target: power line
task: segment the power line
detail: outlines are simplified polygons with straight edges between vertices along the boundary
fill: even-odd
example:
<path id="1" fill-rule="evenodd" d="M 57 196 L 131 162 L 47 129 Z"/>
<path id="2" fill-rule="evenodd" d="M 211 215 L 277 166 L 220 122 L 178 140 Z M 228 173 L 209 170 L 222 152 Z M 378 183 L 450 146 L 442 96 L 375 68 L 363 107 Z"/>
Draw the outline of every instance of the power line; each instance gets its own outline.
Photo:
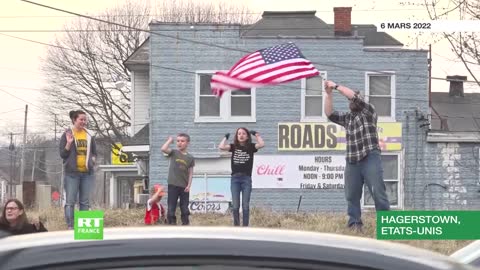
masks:
<path id="1" fill-rule="evenodd" d="M 12 94 L 7 91 L 0 88 L 0 92 L 1 91 L 15 98 L 27 103 L 28 104 L 29 104 L 35 107 L 41 111 L 50 113 L 52 113 L 48 111 L 43 109 L 43 108 L 37 105 L 22 98 L 16 96 Z"/>
<path id="2" fill-rule="evenodd" d="M 192 40 L 187 38 L 183 38 L 176 36 L 172 36 L 153 31 L 138 28 L 106 20 L 95 18 L 91 16 L 81 14 L 50 6 L 37 3 L 27 0 L 21 0 L 21 1 L 61 12 L 66 13 L 93 20 L 108 24 L 126 28 L 147 33 L 164 37 L 177 40 L 198 44 L 210 47 L 220 48 L 221 49 L 240 52 L 245 53 L 250 53 L 252 52 L 244 49 L 234 48 L 230 47 L 202 41 Z M 328 63 L 322 63 L 312 62 L 313 64 L 317 64 L 322 66 L 333 67 L 346 70 L 351 70 L 369 72 L 374 72 L 378 74 L 385 74 L 390 75 L 391 73 L 375 70 L 369 70 L 358 68 L 339 65 Z M 424 76 L 412 74 L 404 74 L 396 73 L 395 75 L 399 76 L 403 76 L 428 79 L 430 78 L 428 76 Z M 446 81 L 446 78 L 431 77 L 431 79 L 438 80 Z"/>
<path id="3" fill-rule="evenodd" d="M 10 32 L 19 33 L 23 32 L 28 33 L 58 33 L 81 32 L 128 32 L 132 30 L 112 29 L 4 29 L 0 29 L 0 32 Z M 195 28 L 196 25 L 195 23 L 185 23 L 185 25 L 190 25 L 194 27 L 194 28 L 182 29 L 163 29 L 155 30 L 155 32 L 219 32 L 219 31 L 223 32 L 234 31 L 232 32 L 245 31 L 249 31 L 249 25 L 244 25 L 243 28 L 223 29 L 216 30 L 210 29 Z M 330 30 L 334 31 L 334 25 L 332 24 L 326 27 L 272 27 L 266 28 L 256 27 L 252 30 Z M 371 22 L 370 24 L 352 24 L 352 30 L 358 30 L 359 26 L 361 28 L 369 26 L 377 26 Z M 200 24 L 199 27 L 204 26 Z M 148 29 L 143 31 L 149 31 Z"/>
<path id="4" fill-rule="evenodd" d="M 168 15 L 179 15 L 179 13 L 162 13 L 160 14 L 128 14 L 106 15 L 93 15 L 90 17 L 98 18 L 137 17 L 162 17 Z M 426 8 L 392 8 L 390 9 L 352 9 L 352 12 L 383 12 L 414 11 L 426 11 Z M 13 19 L 26 18 L 24 19 L 33 18 L 73 18 L 78 16 L 42 15 L 14 15 L 10 16 L 0 16 L 1 19 Z M 222 12 L 214 14 L 231 15 L 262 15 L 264 12 Z M 185 12 L 187 13 L 181 13 L 181 15 L 212 15 L 209 13 Z M 333 10 L 315 10 L 316 13 L 333 13 Z M 446 10 L 446 8 L 438 8 L 436 9 Z"/>
<path id="5" fill-rule="evenodd" d="M 22 0 L 22 1 L 30 3 L 44 7 L 57 10 L 63 12 L 69 13 L 78 16 L 103 22 L 104 23 L 111 24 L 132 29 L 139 31 L 149 32 L 148 33 L 167 37 L 185 41 L 190 42 L 202 44 L 207 46 L 211 46 L 234 51 L 249 52 L 241 49 L 231 48 L 210 43 L 192 40 L 160 34 L 157 32 L 153 32 L 148 30 L 140 29 L 120 24 L 98 19 L 92 17 L 79 14 L 59 9 L 28 1 Z M 338 65 L 328 64 L 322 63 L 318 65 L 334 67 L 342 69 L 350 70 L 365 71 L 371 71 L 363 69 L 351 67 L 346 67 Z M 20 38 L 19 39 L 37 43 L 48 46 L 57 47 L 55 48 L 74 50 L 72 49 L 59 46 L 36 41 Z M 195 72 L 187 71 L 179 69 L 161 66 L 153 65 L 151 66 L 160 68 L 193 74 L 197 74 Z M 425 76 L 406 75 L 395 73 L 396 76 L 407 76 L 412 77 L 429 78 Z M 410 99 L 402 98 L 392 97 L 392 99 L 399 99 L 421 101 L 429 101 L 427 100 Z M 390 73 L 380 71 L 375 71 L 378 73 L 385 73 L 389 75 L 392 73 Z M 432 77 L 432 79 L 443 80 L 447 79 L 441 78 Z M 3 35 L 15 38 L 19 38 L 10 35 L 2 34 Z M 82 53 L 81 51 L 73 50 L 80 53 Z M 472 104 L 471 102 L 467 104 Z"/>
<path id="6" fill-rule="evenodd" d="M 184 73 L 196 75 L 197 73 L 193 71 L 191 71 L 180 69 L 162 66 L 156 65 L 151 64 L 150 66 L 167 70 L 171 70 Z M 391 97 L 392 100 L 419 101 L 417 102 L 428 102 L 428 100 L 426 99 L 403 98 L 399 97 Z M 440 104 L 461 104 L 476 105 L 480 105 L 480 103 L 462 102 L 442 102 L 440 101 L 435 103 Z M 0 89 L 0 91 L 6 92 L 8 94 L 16 98 L 33 105 L 40 109 L 43 111 L 45 111 L 36 105 L 25 100 L 15 96 L 9 93 L 4 90 Z M 13 87 L 9 86 L 5 86 L 3 87 L 11 88 L 30 89 L 28 90 L 44 91 L 43 89 L 35 88 Z M 324 89 L 306 88 L 306 90 L 318 91 L 322 91 Z M 299 89 L 293 88 L 286 88 L 288 89 L 297 90 Z M 373 95 L 364 95 L 365 97 L 369 97 Z M 279 87 L 284 87 L 282 86 L 276 86 Z M 396 73 L 392 75 L 397 75 Z"/>
<path id="7" fill-rule="evenodd" d="M 13 29 L 3 30 L 0 29 L 0 32 L 5 33 L 59 33 L 74 33 L 93 32 L 91 33 L 100 32 L 128 32 L 132 30 L 123 30 L 119 29 L 113 30 L 101 29 L 103 30 L 83 29 L 63 29 L 59 30 L 51 29 L 43 29 L 21 30 L 17 30 Z M 219 30 L 207 29 L 200 29 L 194 28 L 192 29 L 168 29 L 154 30 L 157 32 L 217 32 L 219 31 L 226 32 L 230 31 L 235 32 L 242 31 L 246 31 L 251 30 L 247 28 L 241 29 L 223 29 Z M 253 29 L 255 30 L 330 30 L 334 30 L 333 26 L 331 27 L 288 27 L 258 28 Z"/>
<path id="8" fill-rule="evenodd" d="M 196 75 L 198 73 L 191 71 L 163 66 L 158 65 L 150 64 L 150 66 L 167 70 L 171 70 L 184 73 Z M 390 99 L 398 100 L 415 101 L 424 102 L 428 102 L 428 100 L 408 98 L 392 97 Z M 459 102 L 454 103 L 450 102 L 437 102 L 435 103 L 448 104 L 464 104 L 479 105 L 480 103 L 473 103 L 467 102 L 463 103 Z M 8 94 L 16 98 L 33 105 L 42 110 L 44 110 L 34 104 L 24 100 L 9 93 L 4 90 L 0 89 L 0 91 L 6 92 Z M 3 86 L 5 87 L 14 88 L 27 89 L 39 91 L 44 91 L 43 89 L 35 88 L 14 87 L 8 86 Z M 70 49 L 68 48 L 59 46 L 55 46 L 47 43 L 41 43 L 42 45 L 51 46 L 62 49 Z M 323 89 L 306 88 L 306 90 L 321 91 Z M 398 73 L 386 73 L 389 75 L 398 75 Z M 465 81 L 468 83 L 475 83 L 477 82 L 471 81 Z M 362 69 L 356 69 L 361 71 L 369 71 Z M 39 43 L 31 40 L 26 40 L 28 41 L 37 43 Z M 439 78 L 438 79 L 446 80 L 447 79 Z M 82 53 L 76 50 L 74 51 Z M 345 69 L 344 67 L 339 69 Z M 7 36 L 14 37 L 9 35 Z M 352 68 L 351 68 L 351 69 L 356 70 Z"/>
<path id="9" fill-rule="evenodd" d="M 45 46 L 52 47 L 60 49 L 67 50 L 79 53 L 85 55 L 89 55 L 103 57 L 107 59 L 117 60 L 119 60 L 112 57 L 107 56 L 93 53 L 91 52 L 86 52 L 61 46 L 37 41 L 29 39 L 27 39 L 19 37 L 6 34 L 0 33 L 0 35 L 6 36 L 12 38 L 21 40 L 34 43 Z"/>
<path id="10" fill-rule="evenodd" d="M 10 88 L 15 89 L 22 89 L 26 90 L 39 91 L 44 91 L 44 89 L 36 88 L 23 87 L 15 86 L 4 85 L 0 85 L 0 87 Z M 43 75 L 42 73 L 41 75 Z"/>
<path id="11" fill-rule="evenodd" d="M 150 66 L 164 69 L 176 71 L 189 74 L 195 74 L 193 75 L 200 74 L 195 72 L 180 69 L 170 68 L 167 67 L 150 64 Z M 417 101 L 422 102 L 427 102 L 430 100 L 426 99 L 425 99 L 403 98 L 399 97 L 389 97 L 393 100 Z M 474 105 L 480 105 L 480 103 L 464 102 L 446 102 L 438 101 L 434 103 L 441 104 L 455 104 Z M 272 87 L 279 87 L 287 89 L 298 90 L 300 90 L 296 88 L 286 87 L 282 85 L 277 85 Z M 324 93 L 323 89 L 309 88 L 305 88 L 305 90 L 320 91 Z M 375 97 L 375 95 L 362 95 L 365 97 Z M 390 72 L 390 75 L 397 75 L 395 74 L 391 74 Z"/>
<path id="12" fill-rule="evenodd" d="M 43 74 L 41 73 L 36 71 L 30 70 L 17 69 L 9 67 L 0 67 L 0 69 L 5 70 L 7 70 L 11 72 L 12 71 L 21 72 L 25 72 L 39 74 Z"/>
<path id="13" fill-rule="evenodd" d="M 7 34 L 0 33 L 0 35 L 6 36 L 12 38 L 21 40 L 26 41 L 43 45 L 59 48 L 64 49 L 63 47 L 55 45 L 42 42 L 18 37 L 9 35 Z M 69 48 L 67 49 L 72 50 L 74 49 L 69 49 Z"/>
<path id="14" fill-rule="evenodd" d="M 13 112 L 21 110 L 23 110 L 23 108 L 20 108 L 16 109 L 8 111 L 0 112 L 0 114 L 4 114 Z"/>

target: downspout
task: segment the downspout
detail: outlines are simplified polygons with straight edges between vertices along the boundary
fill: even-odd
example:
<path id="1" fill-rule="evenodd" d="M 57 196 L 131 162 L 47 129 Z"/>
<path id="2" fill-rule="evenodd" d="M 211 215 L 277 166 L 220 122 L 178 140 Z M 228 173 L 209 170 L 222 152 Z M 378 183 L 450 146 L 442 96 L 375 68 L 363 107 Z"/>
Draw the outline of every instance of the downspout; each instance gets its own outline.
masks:
<path id="1" fill-rule="evenodd" d="M 431 88 L 432 82 L 432 47 L 430 43 L 429 46 L 429 53 L 428 64 L 429 82 L 428 86 L 429 96 L 429 106 L 433 112 L 438 118 L 440 121 L 440 129 L 443 130 L 448 130 L 448 125 L 446 119 L 443 119 L 442 117 L 432 105 L 432 86 Z"/>
<path id="2" fill-rule="evenodd" d="M 428 90 L 429 92 L 429 107 L 432 108 L 431 88 L 432 76 L 431 77 L 432 71 L 432 53 L 431 44 L 429 44 L 429 53 L 428 64 L 429 82 Z"/>

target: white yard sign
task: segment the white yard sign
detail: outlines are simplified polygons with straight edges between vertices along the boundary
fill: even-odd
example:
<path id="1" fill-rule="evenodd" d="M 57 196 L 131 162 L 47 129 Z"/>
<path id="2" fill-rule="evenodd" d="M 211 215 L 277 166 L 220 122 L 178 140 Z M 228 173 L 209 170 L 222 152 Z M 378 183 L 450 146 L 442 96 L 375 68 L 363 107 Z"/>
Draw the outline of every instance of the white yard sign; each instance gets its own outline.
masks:
<path id="1" fill-rule="evenodd" d="M 344 189 L 344 173 L 346 162 L 344 155 L 255 155 L 254 160 L 254 165 L 252 174 L 253 188 L 290 188 L 313 189 Z"/>

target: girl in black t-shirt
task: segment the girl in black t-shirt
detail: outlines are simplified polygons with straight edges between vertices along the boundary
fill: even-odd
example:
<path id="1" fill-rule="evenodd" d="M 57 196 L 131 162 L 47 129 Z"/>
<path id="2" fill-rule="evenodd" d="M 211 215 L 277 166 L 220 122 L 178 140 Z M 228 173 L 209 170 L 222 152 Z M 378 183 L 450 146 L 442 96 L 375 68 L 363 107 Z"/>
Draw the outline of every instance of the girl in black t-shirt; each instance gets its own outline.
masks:
<path id="1" fill-rule="evenodd" d="M 240 203 L 240 194 L 242 194 L 242 202 L 243 226 L 249 226 L 249 208 L 250 196 L 252 188 L 252 180 L 251 178 L 253 166 L 254 156 L 258 149 L 264 147 L 264 142 L 259 133 L 254 131 L 248 131 L 248 129 L 242 127 L 237 129 L 233 144 L 225 144 L 231 134 L 227 133 L 220 143 L 219 148 L 221 150 L 232 152 L 231 161 L 231 168 L 232 172 L 231 181 L 231 186 L 233 210 L 233 216 L 234 226 L 240 226 L 240 219 L 239 215 Z M 252 135 L 256 137 L 256 143 L 252 143 Z"/>

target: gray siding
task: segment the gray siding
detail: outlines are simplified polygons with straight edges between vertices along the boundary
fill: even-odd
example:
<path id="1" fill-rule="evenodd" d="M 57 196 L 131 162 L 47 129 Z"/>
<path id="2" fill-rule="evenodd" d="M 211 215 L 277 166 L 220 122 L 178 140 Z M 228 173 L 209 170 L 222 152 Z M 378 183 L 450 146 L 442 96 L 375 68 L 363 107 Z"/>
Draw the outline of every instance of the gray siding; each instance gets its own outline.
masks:
<path id="1" fill-rule="evenodd" d="M 430 145 L 425 142 L 425 131 L 420 130 L 418 122 L 415 118 L 415 109 L 419 110 L 420 114 L 428 114 L 427 65 L 427 53 L 416 51 L 387 52 L 363 50 L 363 40 L 356 39 L 239 39 L 237 31 L 221 31 L 210 26 L 194 26 L 198 29 L 213 29 L 199 32 L 180 31 L 179 35 L 183 38 L 251 51 L 289 41 L 295 42 L 301 49 L 306 58 L 312 61 L 319 70 L 326 71 L 329 79 L 365 92 L 365 71 L 354 69 L 373 70 L 392 70 L 398 73 L 396 77 L 396 121 L 403 123 L 403 137 L 405 152 L 405 207 L 425 208 L 431 204 L 425 201 L 429 194 L 436 197 L 437 207 L 454 207 L 461 202 L 465 193 L 462 188 L 452 188 L 453 192 L 446 195 L 444 191 L 432 186 L 423 194 L 422 189 L 425 184 L 432 182 L 442 183 L 452 175 L 442 161 L 443 145 Z M 300 80 L 280 86 L 257 89 L 256 98 L 256 123 L 194 123 L 195 113 L 195 75 L 191 73 L 200 70 L 228 69 L 246 53 L 232 51 L 186 42 L 151 34 L 150 58 L 153 65 L 150 70 L 150 84 L 151 92 L 150 105 L 152 109 L 150 135 L 151 157 L 150 178 L 152 182 L 166 183 L 168 161 L 161 153 L 159 149 L 168 137 L 179 132 L 188 132 L 192 138 L 190 151 L 195 155 L 210 153 L 218 153 L 216 146 L 226 132 L 233 133 L 237 127 L 243 126 L 260 131 L 266 143 L 266 147 L 259 151 L 263 154 L 282 154 L 277 151 L 277 126 L 279 122 L 300 122 L 301 114 L 301 101 Z M 300 195 L 303 195 L 301 210 L 314 211 L 320 210 L 343 211 L 346 207 L 343 190 L 257 189 L 252 192 L 252 205 L 266 207 L 276 210 L 296 210 Z M 478 182 L 478 173 L 469 175 L 462 172 L 463 180 L 456 180 L 451 183 L 464 182 L 471 186 L 467 190 L 473 190 L 474 183 Z M 175 28 L 188 30 L 189 26 L 173 26 L 152 24 L 152 31 Z M 336 96 L 335 107 L 343 110 L 348 109 L 344 97 Z M 419 154 L 424 164 L 431 166 L 431 173 L 422 172 L 423 166 L 418 163 Z M 284 154 L 319 154 L 314 152 L 289 152 Z M 321 64 L 328 63 L 353 69 L 345 69 Z M 157 67 L 162 66 L 188 71 L 182 72 Z M 471 158 L 465 154 L 461 158 L 465 157 L 475 167 Z M 321 152 L 327 154 L 345 154 L 337 152 Z M 170 31 L 165 33 L 169 35 L 177 35 Z M 467 192 L 469 196 L 473 198 L 475 194 Z M 459 194 L 455 199 L 451 194 Z"/>
<path id="2" fill-rule="evenodd" d="M 405 166 L 404 173 L 405 209 L 478 209 L 480 205 L 480 175 L 479 144 L 467 143 L 427 143 L 426 138 L 427 127 L 420 127 L 421 123 L 417 120 L 420 115 L 412 111 L 405 113 L 403 133 L 403 142 Z"/>
<path id="3" fill-rule="evenodd" d="M 446 209 L 479 209 L 480 205 L 480 188 L 479 183 L 480 179 L 479 154 L 479 145 L 470 143 L 430 143 L 426 142 L 426 134 L 424 129 L 418 127 L 418 121 L 409 121 L 409 125 L 404 128 L 404 138 L 405 160 L 408 161 L 405 170 L 405 207 L 409 209 L 429 209 L 433 210 Z M 412 114 L 409 119 L 414 119 L 415 114 Z"/>
<path id="4" fill-rule="evenodd" d="M 134 81 L 134 94 L 133 103 L 133 118 L 132 127 L 133 135 L 137 133 L 144 125 L 149 123 L 150 98 L 149 83 L 149 71 L 134 71 L 133 79 Z"/>
<path id="5" fill-rule="evenodd" d="M 421 190 L 426 190 L 420 198 L 416 192 L 414 202 L 419 202 L 417 208 L 438 209 L 479 209 L 480 205 L 479 166 L 478 145 L 466 143 L 437 143 L 433 144 L 428 144 L 425 150 L 425 157 L 423 161 L 425 163 L 426 177 L 423 177 L 423 174 L 415 179 L 423 179 L 426 183 L 419 182 L 426 185 L 432 183 L 445 185 L 445 189 L 438 186 L 430 186 Z"/>

